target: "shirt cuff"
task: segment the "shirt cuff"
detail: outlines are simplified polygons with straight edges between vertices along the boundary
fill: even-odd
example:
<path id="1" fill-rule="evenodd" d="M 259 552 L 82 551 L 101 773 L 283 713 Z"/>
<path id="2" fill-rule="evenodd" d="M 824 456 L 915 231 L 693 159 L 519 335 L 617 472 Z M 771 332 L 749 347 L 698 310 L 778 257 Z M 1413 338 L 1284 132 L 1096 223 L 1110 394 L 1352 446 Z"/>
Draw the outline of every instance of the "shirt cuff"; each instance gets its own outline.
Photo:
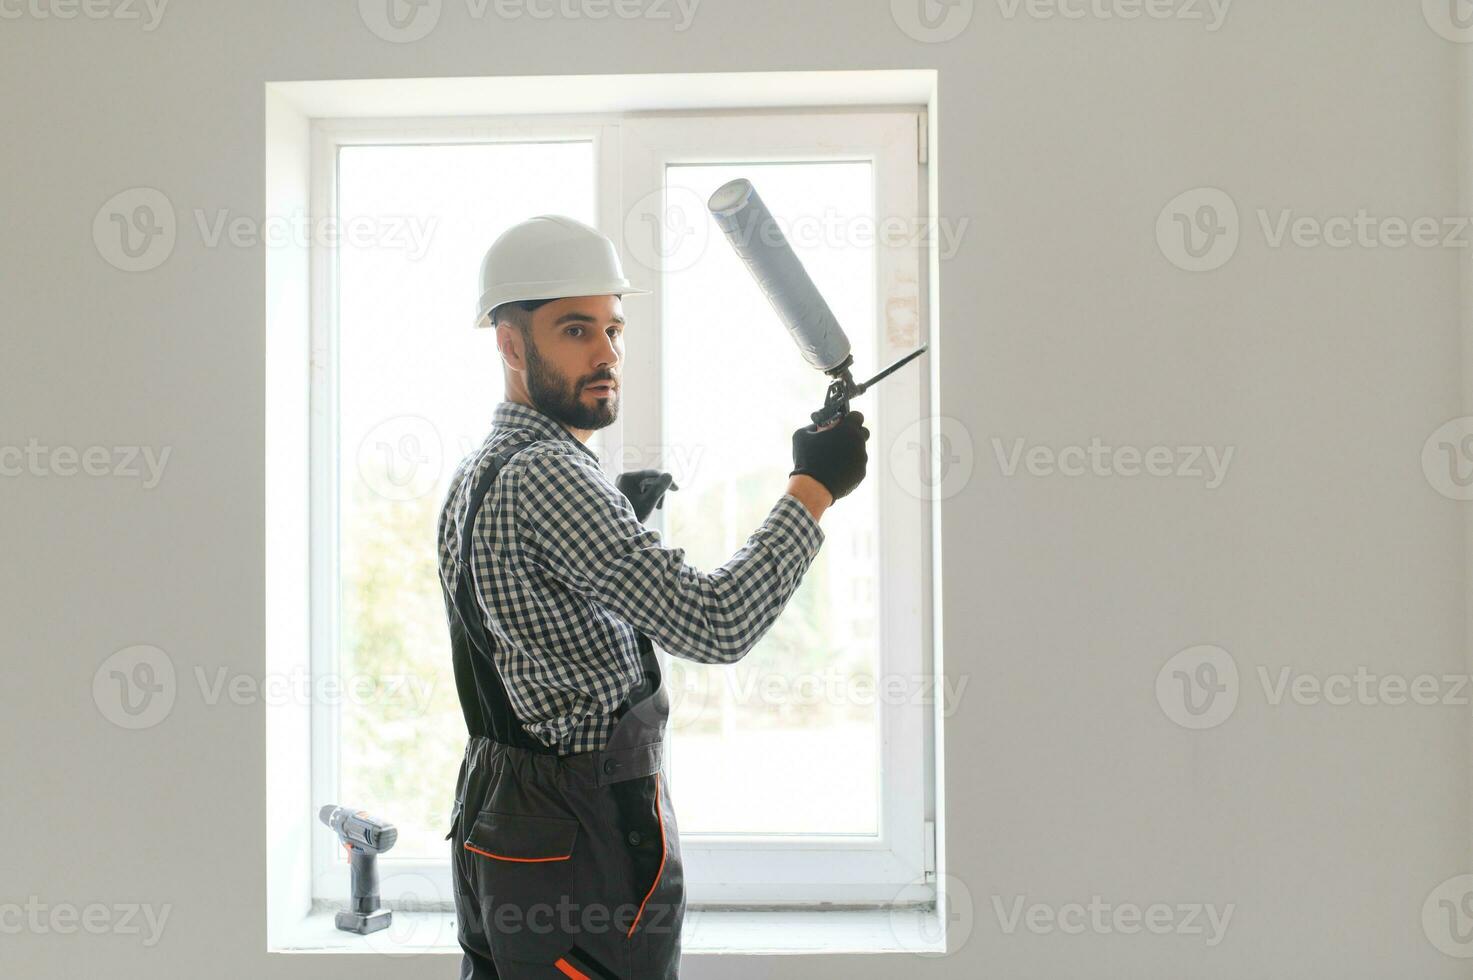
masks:
<path id="1" fill-rule="evenodd" d="M 825 534 L 806 506 L 794 496 L 790 494 L 783 494 L 769 515 L 769 521 L 796 540 L 810 562 L 816 554 L 825 539 Z"/>

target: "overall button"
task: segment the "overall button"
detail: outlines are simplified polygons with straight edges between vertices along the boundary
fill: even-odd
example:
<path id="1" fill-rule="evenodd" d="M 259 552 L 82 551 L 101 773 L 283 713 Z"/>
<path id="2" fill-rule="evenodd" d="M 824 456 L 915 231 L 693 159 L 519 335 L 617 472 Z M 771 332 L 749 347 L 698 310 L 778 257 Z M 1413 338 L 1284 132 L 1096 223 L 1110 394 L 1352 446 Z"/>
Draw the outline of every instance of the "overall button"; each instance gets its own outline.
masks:
<path id="1" fill-rule="evenodd" d="M 619 767 L 618 761 L 612 758 L 604 760 L 603 767 L 604 774 L 613 774 Z"/>
<path id="2" fill-rule="evenodd" d="M 637 831 L 631 831 L 627 836 L 628 843 L 633 846 L 638 846 L 642 841 L 642 835 Z"/>

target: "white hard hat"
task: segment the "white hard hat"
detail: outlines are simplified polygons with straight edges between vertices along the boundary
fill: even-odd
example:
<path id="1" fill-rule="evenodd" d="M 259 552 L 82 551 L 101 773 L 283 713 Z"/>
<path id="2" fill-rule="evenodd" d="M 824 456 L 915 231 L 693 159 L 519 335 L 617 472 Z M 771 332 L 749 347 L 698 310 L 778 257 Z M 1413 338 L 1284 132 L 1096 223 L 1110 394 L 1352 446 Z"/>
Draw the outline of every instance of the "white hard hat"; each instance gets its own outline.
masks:
<path id="1" fill-rule="evenodd" d="M 596 229 L 572 218 L 561 215 L 539 215 L 512 226 L 500 235 L 485 254 L 480 271 L 481 293 L 476 312 L 475 327 L 493 326 L 488 315 L 500 304 L 515 301 L 612 294 L 647 294 L 650 290 L 633 287 L 625 278 L 612 241 Z"/>

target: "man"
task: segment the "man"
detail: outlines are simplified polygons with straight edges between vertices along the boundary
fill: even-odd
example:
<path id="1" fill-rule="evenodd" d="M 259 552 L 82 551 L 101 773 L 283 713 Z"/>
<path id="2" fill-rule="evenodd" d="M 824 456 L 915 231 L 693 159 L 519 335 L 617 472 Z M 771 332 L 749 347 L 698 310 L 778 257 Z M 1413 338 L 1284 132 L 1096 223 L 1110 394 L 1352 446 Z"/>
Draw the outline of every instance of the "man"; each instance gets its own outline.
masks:
<path id="1" fill-rule="evenodd" d="M 623 294 L 646 292 L 625 280 L 612 243 L 597 230 L 564 216 L 540 215 L 500 235 L 483 260 L 477 326 L 495 328 L 507 392 L 484 445 L 462 462 L 453 479 L 438 526 L 441 577 L 450 621 L 457 687 L 470 735 L 459 775 L 450 834 L 463 980 L 555 976 L 652 980 L 677 977 L 685 896 L 677 823 L 663 775 L 664 730 L 670 704 L 652 639 L 673 655 L 703 663 L 736 663 L 753 647 L 784 608 L 824 540 L 817 521 L 830 504 L 853 490 L 865 476 L 867 431 L 857 411 L 824 432 L 808 426 L 793 435 L 794 469 L 766 518 L 729 562 L 710 573 L 694 568 L 641 523 L 672 485 L 669 475 L 643 470 L 610 483 L 585 441 L 618 416 L 624 349 Z"/>

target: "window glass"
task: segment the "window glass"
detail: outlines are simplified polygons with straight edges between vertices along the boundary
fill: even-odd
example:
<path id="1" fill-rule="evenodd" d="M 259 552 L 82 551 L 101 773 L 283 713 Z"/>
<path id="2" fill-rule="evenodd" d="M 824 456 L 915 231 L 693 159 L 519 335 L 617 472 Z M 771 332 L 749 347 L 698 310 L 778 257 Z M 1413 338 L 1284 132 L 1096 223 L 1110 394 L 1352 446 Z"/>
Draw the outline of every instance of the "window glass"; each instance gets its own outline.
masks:
<path id="1" fill-rule="evenodd" d="M 445 613 L 436 564 L 435 526 L 455 465 L 485 439 L 504 388 L 492 331 L 472 329 L 481 258 L 504 229 L 538 213 L 561 213 L 594 225 L 595 166 L 591 141 L 562 142 L 344 147 L 339 156 L 340 253 L 337 340 L 340 604 L 340 801 L 394 822 L 401 833 L 391 857 L 444 859 L 444 836 L 466 733 L 455 689 Z"/>
<path id="2" fill-rule="evenodd" d="M 829 377 L 808 365 L 760 289 L 704 208 L 712 191 L 737 176 L 750 179 L 849 337 L 861 371 L 876 364 L 873 172 L 868 162 L 814 162 L 789 164 L 679 165 L 666 168 L 668 214 L 664 226 L 664 424 L 667 464 L 681 467 L 680 490 L 667 496 L 669 537 L 699 567 L 712 570 L 734 555 L 782 494 L 791 468 L 791 434 L 822 406 Z M 877 834 L 880 725 L 877 697 L 879 580 L 875 483 L 872 477 L 823 515 L 824 545 L 779 620 L 739 664 L 710 667 L 672 658 L 672 782 L 683 833 Z M 872 432 L 876 430 L 876 399 L 858 403 Z"/>

